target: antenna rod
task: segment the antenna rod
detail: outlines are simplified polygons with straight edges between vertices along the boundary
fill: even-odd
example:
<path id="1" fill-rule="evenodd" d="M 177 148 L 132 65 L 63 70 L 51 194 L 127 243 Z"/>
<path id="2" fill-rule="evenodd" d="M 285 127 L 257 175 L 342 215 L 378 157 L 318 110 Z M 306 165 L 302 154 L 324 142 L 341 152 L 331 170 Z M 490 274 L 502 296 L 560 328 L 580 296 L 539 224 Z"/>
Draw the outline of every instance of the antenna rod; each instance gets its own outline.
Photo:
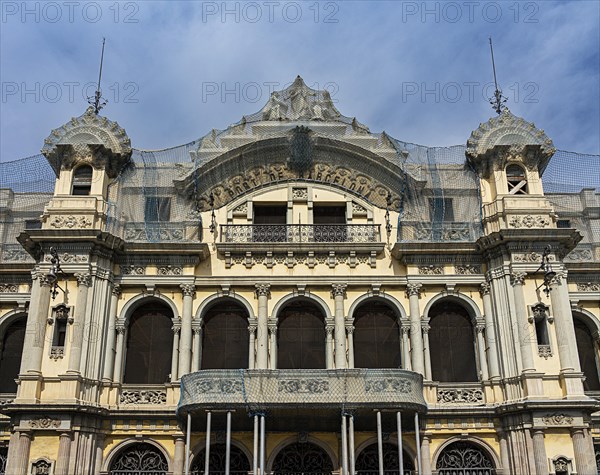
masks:
<path id="1" fill-rule="evenodd" d="M 103 60 L 105 45 L 105 37 L 103 39 L 100 64 L 99 73 L 97 88 L 95 92 L 94 97 L 88 97 L 88 103 L 93 107 L 95 114 L 98 114 L 101 109 L 107 104 L 107 101 L 102 97 L 101 92 L 101 80 L 103 64 Z"/>
<path id="2" fill-rule="evenodd" d="M 490 103 L 493 107 L 496 112 L 500 115 L 507 107 L 503 104 L 507 101 L 506 97 L 502 95 L 502 91 L 498 87 L 494 56 L 493 49 L 492 39 L 493 38 L 489 37 L 489 41 L 490 45 L 491 55 L 493 70 L 494 80 L 495 86 L 494 99 L 490 100 Z"/>
<path id="3" fill-rule="evenodd" d="M 490 45 L 491 55 L 493 70 L 494 79 L 495 85 L 495 89 L 498 90 L 498 86 L 497 81 L 495 64 L 494 57 L 493 48 L 492 39 L 493 38 L 489 37 L 489 41 Z"/>
<path id="4" fill-rule="evenodd" d="M 100 91 L 101 77 L 102 73 L 103 59 L 105 44 L 105 38 L 103 38 L 103 40 L 101 56 L 100 66 L 98 84 L 97 91 Z M 492 56 L 493 58 L 493 54 L 492 52 Z"/>

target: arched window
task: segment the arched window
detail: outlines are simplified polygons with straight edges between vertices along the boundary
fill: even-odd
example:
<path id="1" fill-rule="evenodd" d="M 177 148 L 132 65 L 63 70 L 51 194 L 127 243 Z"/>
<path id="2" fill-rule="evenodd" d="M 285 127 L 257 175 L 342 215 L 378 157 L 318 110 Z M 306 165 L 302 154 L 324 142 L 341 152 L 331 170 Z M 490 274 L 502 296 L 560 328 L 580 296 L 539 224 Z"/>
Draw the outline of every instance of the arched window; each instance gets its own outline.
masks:
<path id="1" fill-rule="evenodd" d="M 8 447 L 0 447 L 0 475 L 5 475 L 6 471 L 6 467 L 8 452 Z"/>
<path id="2" fill-rule="evenodd" d="M 575 316 L 574 321 L 577 348 L 578 352 L 581 369 L 585 376 L 584 387 L 585 391 L 600 391 L 600 380 L 599 375 L 597 347 L 589 328 L 581 319 Z"/>
<path id="3" fill-rule="evenodd" d="M 123 382 L 127 384 L 161 384 L 168 381 L 171 367 L 173 335 L 172 328 L 172 311 L 168 306 L 158 301 L 152 301 L 136 309 L 131 317 L 128 330 L 126 361 Z"/>
<path id="4" fill-rule="evenodd" d="M 230 301 L 216 304 L 207 311 L 203 318 L 204 322 L 203 332 L 201 369 L 236 369 L 248 367 L 248 347 L 249 343 L 248 322 L 248 313 L 240 304 Z"/>
<path id="5" fill-rule="evenodd" d="M 478 382 L 473 329 L 470 315 L 461 305 L 449 300 L 441 300 L 433 305 L 429 313 L 430 320 L 429 343 L 431 361 L 432 379 L 441 382 Z"/>
<path id="6" fill-rule="evenodd" d="M 73 172 L 72 195 L 90 195 L 91 189 L 93 170 L 90 165 L 81 165 L 74 170 Z"/>
<path id="7" fill-rule="evenodd" d="M 0 353 L 0 393 L 8 393 L 12 394 L 17 392 L 17 385 L 15 381 L 19 374 L 26 328 L 26 318 L 20 318 L 14 321 L 5 328 L 1 341 L 2 346 Z"/>
<path id="8" fill-rule="evenodd" d="M 285 369 L 295 369 L 326 368 L 325 344 L 326 340 L 324 318 L 322 312 L 316 305 L 304 300 L 289 303 L 278 315 L 278 368 Z"/>
<path id="9" fill-rule="evenodd" d="M 115 458 L 111 464 L 110 468 L 109 475 L 167 475 L 168 469 L 168 464 L 163 454 L 153 445 L 146 443 L 137 443 L 125 447 Z"/>
<path id="10" fill-rule="evenodd" d="M 361 304 L 354 313 L 354 359 L 356 368 L 401 368 L 401 357 L 398 318 L 396 314 L 387 304 L 375 301 L 368 301 Z"/>
<path id="11" fill-rule="evenodd" d="M 373 475 L 377 474 L 379 469 L 378 448 L 377 442 L 368 446 L 357 455 L 355 466 L 356 475 Z M 399 473 L 399 455 L 397 446 L 389 443 L 383 443 L 383 463 L 385 475 L 395 475 Z M 414 465 L 412 461 L 412 457 L 403 450 L 403 466 L 404 470 L 415 470 Z"/>
<path id="12" fill-rule="evenodd" d="M 445 447 L 439 457 L 436 466 L 439 475 L 475 474 L 480 475 L 495 475 L 495 468 L 491 458 L 486 451 L 474 444 L 469 442 L 454 442 Z"/>
<path id="13" fill-rule="evenodd" d="M 226 448 L 225 444 L 213 444 L 210 446 L 209 461 L 209 474 L 220 475 L 225 474 L 226 454 Z M 230 475 L 248 475 L 251 469 L 249 460 L 241 449 L 231 444 L 230 451 Z M 205 450 L 203 449 L 194 459 L 191 468 L 191 475 L 202 475 L 205 471 Z"/>
<path id="14" fill-rule="evenodd" d="M 324 475 L 331 474 L 333 470 L 333 464 L 331 459 L 324 449 L 313 443 L 309 442 L 297 442 L 284 447 L 277 455 L 274 460 L 272 470 L 272 475 L 308 475 L 312 474 Z"/>
<path id="15" fill-rule="evenodd" d="M 521 166 L 515 164 L 511 164 L 506 167 L 506 174 L 507 178 L 508 190 L 509 194 L 528 194 L 528 190 L 526 174 L 524 170 Z"/>

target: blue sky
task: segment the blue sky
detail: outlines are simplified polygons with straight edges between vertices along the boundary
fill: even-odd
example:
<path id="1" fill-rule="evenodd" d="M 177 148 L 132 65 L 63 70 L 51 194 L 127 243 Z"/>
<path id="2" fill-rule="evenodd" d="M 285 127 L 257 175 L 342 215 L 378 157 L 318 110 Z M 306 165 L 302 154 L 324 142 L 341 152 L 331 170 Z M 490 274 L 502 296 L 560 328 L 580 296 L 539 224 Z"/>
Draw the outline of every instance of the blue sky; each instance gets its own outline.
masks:
<path id="1" fill-rule="evenodd" d="M 309 86 L 328 89 L 342 114 L 355 117 L 375 132 L 383 130 L 402 141 L 439 146 L 465 143 L 472 130 L 495 114 L 483 96 L 493 93 L 488 37 L 493 36 L 498 78 L 512 111 L 544 129 L 559 149 L 600 154 L 600 1 L 404 2 L 371 1 L 177 2 L 1 2 L 0 75 L 2 86 L 0 121 L 0 161 L 9 161 L 38 153 L 50 131 L 86 110 L 84 84 L 96 81 L 102 36 L 107 38 L 103 77 L 103 95 L 110 101 L 102 113 L 125 128 L 135 148 L 148 149 L 166 148 L 195 140 L 214 128 L 221 129 L 262 107 L 271 90 L 283 88 L 300 74 Z"/>

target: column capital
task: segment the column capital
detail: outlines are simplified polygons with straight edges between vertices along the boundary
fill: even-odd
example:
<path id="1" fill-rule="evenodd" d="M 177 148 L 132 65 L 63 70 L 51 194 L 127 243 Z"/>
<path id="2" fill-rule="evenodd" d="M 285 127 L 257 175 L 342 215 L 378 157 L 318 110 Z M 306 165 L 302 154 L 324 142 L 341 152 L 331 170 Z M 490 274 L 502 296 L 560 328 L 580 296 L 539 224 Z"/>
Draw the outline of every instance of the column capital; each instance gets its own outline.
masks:
<path id="1" fill-rule="evenodd" d="M 332 284 L 332 289 L 331 293 L 333 298 L 338 297 L 345 297 L 347 285 L 345 284 L 341 284 L 335 283 L 337 284 Z"/>
<path id="2" fill-rule="evenodd" d="M 88 273 L 76 273 L 74 275 L 77 280 L 77 285 L 79 286 L 83 286 L 90 287 L 91 285 L 91 275 Z"/>
<path id="3" fill-rule="evenodd" d="M 120 284 L 115 284 L 113 283 L 111 291 L 112 295 L 118 297 L 120 296 L 122 292 L 122 288 Z"/>
<path id="4" fill-rule="evenodd" d="M 425 323 L 422 323 L 421 325 L 422 331 L 424 334 L 428 334 L 431 328 L 429 324 Z"/>
<path id="5" fill-rule="evenodd" d="M 41 287 L 50 287 L 52 284 L 48 278 L 47 274 L 41 273 L 43 272 L 37 272 L 36 277 L 39 281 Z"/>
<path id="6" fill-rule="evenodd" d="M 351 335 L 353 334 L 355 329 L 354 325 L 346 325 L 345 327 L 347 335 Z"/>
<path id="7" fill-rule="evenodd" d="M 477 323 L 475 327 L 475 329 L 478 334 L 482 334 L 484 332 L 485 328 L 485 324 L 483 323 Z"/>
<path id="8" fill-rule="evenodd" d="M 117 334 L 123 335 L 124 334 L 126 329 L 124 325 L 117 325 L 115 329 L 116 329 Z"/>
<path id="9" fill-rule="evenodd" d="M 409 335 L 410 333 L 411 328 L 410 325 L 402 325 L 400 329 L 403 335 Z"/>
<path id="10" fill-rule="evenodd" d="M 183 296 L 194 297 L 196 288 L 195 284 L 180 284 L 180 287 L 182 291 Z"/>
<path id="11" fill-rule="evenodd" d="M 491 286 L 490 286 L 489 282 L 481 282 L 479 291 L 482 297 L 485 295 L 489 295 Z"/>
<path id="12" fill-rule="evenodd" d="M 536 435 L 540 435 L 544 436 L 545 434 L 546 427 L 536 426 L 535 426 L 530 429 L 534 437 Z"/>
<path id="13" fill-rule="evenodd" d="M 194 335 L 201 334 L 202 332 L 202 327 L 199 325 L 193 325 L 192 328 L 192 332 Z"/>
<path id="14" fill-rule="evenodd" d="M 415 296 L 416 294 L 417 298 L 420 294 L 420 290 L 423 284 L 419 283 L 408 283 L 407 286 L 406 290 L 406 294 L 410 299 L 410 296 Z"/>
<path id="15" fill-rule="evenodd" d="M 525 279 L 528 273 L 524 272 L 513 272 L 511 275 L 511 285 L 515 286 L 518 285 L 523 285 Z"/>
<path id="16" fill-rule="evenodd" d="M 257 298 L 264 296 L 269 297 L 270 295 L 270 284 L 255 284 L 255 293 Z"/>
<path id="17" fill-rule="evenodd" d="M 181 329 L 182 328 L 178 325 L 173 325 L 171 328 L 174 334 L 177 335 L 180 333 Z"/>
<path id="18" fill-rule="evenodd" d="M 326 331 L 327 336 L 332 336 L 334 332 L 334 328 L 336 328 L 332 325 L 326 325 L 325 329 Z"/>

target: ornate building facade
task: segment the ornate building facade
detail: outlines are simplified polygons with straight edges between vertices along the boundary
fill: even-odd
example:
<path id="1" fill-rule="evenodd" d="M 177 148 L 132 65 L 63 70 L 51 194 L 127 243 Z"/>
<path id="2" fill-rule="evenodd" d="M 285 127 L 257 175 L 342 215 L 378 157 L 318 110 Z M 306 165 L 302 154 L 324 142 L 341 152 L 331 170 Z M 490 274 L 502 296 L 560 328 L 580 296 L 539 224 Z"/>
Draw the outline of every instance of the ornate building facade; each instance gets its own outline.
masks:
<path id="1" fill-rule="evenodd" d="M 299 78 L 288 88 L 274 93 L 262 110 L 225 129 L 178 148 L 152 152 L 136 150 L 120 126 L 90 109 L 51 133 L 41 150 L 56 179 L 51 192 L 25 190 L 14 178 L 0 192 L 0 376 L 0 473 L 19 475 L 262 473 L 289 474 L 590 475 L 598 473 L 600 456 L 599 377 L 600 286 L 600 192 L 589 188 L 549 191 L 543 177 L 557 151 L 544 132 L 507 110 L 478 127 L 463 147 L 429 148 L 401 142 L 339 113 L 326 91 L 312 90 Z"/>

